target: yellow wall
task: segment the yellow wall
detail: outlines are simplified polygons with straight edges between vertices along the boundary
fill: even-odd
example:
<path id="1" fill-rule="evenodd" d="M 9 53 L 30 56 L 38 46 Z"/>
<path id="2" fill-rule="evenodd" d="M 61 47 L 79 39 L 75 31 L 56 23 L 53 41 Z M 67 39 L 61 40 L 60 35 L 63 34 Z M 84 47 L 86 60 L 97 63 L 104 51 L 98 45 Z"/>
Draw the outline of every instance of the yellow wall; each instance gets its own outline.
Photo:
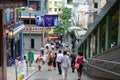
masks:
<path id="1" fill-rule="evenodd" d="M 63 4 L 63 0 L 48 0 L 48 14 L 61 14 L 62 10 Z M 59 11 L 59 7 L 61 10 L 61 11 Z M 55 10 L 56 8 L 56 12 Z"/>

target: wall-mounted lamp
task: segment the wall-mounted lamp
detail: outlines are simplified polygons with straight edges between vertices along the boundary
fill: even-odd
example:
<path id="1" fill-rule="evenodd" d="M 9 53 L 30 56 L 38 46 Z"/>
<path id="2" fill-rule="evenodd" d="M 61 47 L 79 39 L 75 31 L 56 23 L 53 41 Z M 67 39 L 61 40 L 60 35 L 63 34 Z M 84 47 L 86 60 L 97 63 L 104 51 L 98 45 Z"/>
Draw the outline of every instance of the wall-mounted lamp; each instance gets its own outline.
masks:
<path id="1" fill-rule="evenodd" d="M 13 37 L 13 30 L 10 29 L 8 33 L 8 36 L 11 40 Z"/>

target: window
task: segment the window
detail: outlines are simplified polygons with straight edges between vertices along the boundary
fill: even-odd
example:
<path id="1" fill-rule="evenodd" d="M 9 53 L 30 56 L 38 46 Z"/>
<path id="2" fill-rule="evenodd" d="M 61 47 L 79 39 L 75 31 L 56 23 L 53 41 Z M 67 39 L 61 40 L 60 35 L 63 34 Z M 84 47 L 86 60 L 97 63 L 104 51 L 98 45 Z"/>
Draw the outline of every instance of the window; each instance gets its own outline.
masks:
<path id="1" fill-rule="evenodd" d="M 34 48 L 34 39 L 31 39 L 31 48 Z"/>
<path id="2" fill-rule="evenodd" d="M 57 1 L 56 2 L 55 0 L 54 5 L 57 6 Z"/>
<path id="3" fill-rule="evenodd" d="M 49 11 L 52 11 L 52 8 L 49 8 Z"/>
<path id="4" fill-rule="evenodd" d="M 67 4 L 69 4 L 74 1 L 72 0 L 67 0 Z"/>
<path id="5" fill-rule="evenodd" d="M 49 1 L 49 4 L 52 4 L 52 1 Z"/>
<path id="6" fill-rule="evenodd" d="M 55 8 L 55 12 L 57 12 L 57 8 Z"/>
<path id="7" fill-rule="evenodd" d="M 98 8 L 98 3 L 96 1 L 94 4 L 94 8 Z"/>
<path id="8" fill-rule="evenodd" d="M 30 23 L 29 19 L 25 19 L 24 22 L 24 24 L 30 24 Z M 35 24 L 35 20 L 33 18 L 31 21 L 31 24 Z"/>
<path id="9" fill-rule="evenodd" d="M 29 3 L 29 7 L 30 7 L 34 10 L 40 10 L 41 6 L 40 7 L 41 2 L 39 1 L 30 1 Z"/>
<path id="10" fill-rule="evenodd" d="M 61 8 L 58 8 L 58 11 L 61 11 Z"/>

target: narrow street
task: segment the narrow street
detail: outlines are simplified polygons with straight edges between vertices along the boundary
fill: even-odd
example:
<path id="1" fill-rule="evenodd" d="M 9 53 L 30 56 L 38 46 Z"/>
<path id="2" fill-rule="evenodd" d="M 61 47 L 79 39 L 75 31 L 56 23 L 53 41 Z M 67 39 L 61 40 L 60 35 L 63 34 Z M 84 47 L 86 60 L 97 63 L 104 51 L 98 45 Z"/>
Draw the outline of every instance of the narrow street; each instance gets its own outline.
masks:
<path id="1" fill-rule="evenodd" d="M 62 80 L 61 75 L 59 75 L 57 69 L 56 70 L 48 71 L 47 66 L 47 64 L 46 64 L 42 66 L 42 68 L 41 72 L 37 71 L 34 75 L 29 78 L 28 80 Z M 68 74 L 68 79 L 66 80 L 77 80 L 77 73 L 75 70 L 75 74 L 74 72 L 73 74 L 70 68 Z M 81 80 L 92 80 L 92 79 L 83 73 L 82 78 Z"/>

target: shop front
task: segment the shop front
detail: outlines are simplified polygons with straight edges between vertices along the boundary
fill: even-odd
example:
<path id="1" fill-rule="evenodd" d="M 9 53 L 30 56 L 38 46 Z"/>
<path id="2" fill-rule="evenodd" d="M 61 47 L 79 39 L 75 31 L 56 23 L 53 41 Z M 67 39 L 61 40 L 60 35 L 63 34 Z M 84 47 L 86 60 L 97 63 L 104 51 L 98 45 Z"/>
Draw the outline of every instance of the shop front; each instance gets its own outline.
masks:
<path id="1" fill-rule="evenodd" d="M 14 23 L 16 24 L 6 29 L 6 45 L 7 59 L 7 66 L 12 66 L 10 65 L 14 64 L 14 61 L 17 57 L 20 61 L 22 59 L 23 49 L 23 31 L 25 27 L 22 22 L 18 21 L 20 22 Z M 12 30 L 12 32 L 13 36 L 11 38 L 9 35 L 9 31 Z"/>

